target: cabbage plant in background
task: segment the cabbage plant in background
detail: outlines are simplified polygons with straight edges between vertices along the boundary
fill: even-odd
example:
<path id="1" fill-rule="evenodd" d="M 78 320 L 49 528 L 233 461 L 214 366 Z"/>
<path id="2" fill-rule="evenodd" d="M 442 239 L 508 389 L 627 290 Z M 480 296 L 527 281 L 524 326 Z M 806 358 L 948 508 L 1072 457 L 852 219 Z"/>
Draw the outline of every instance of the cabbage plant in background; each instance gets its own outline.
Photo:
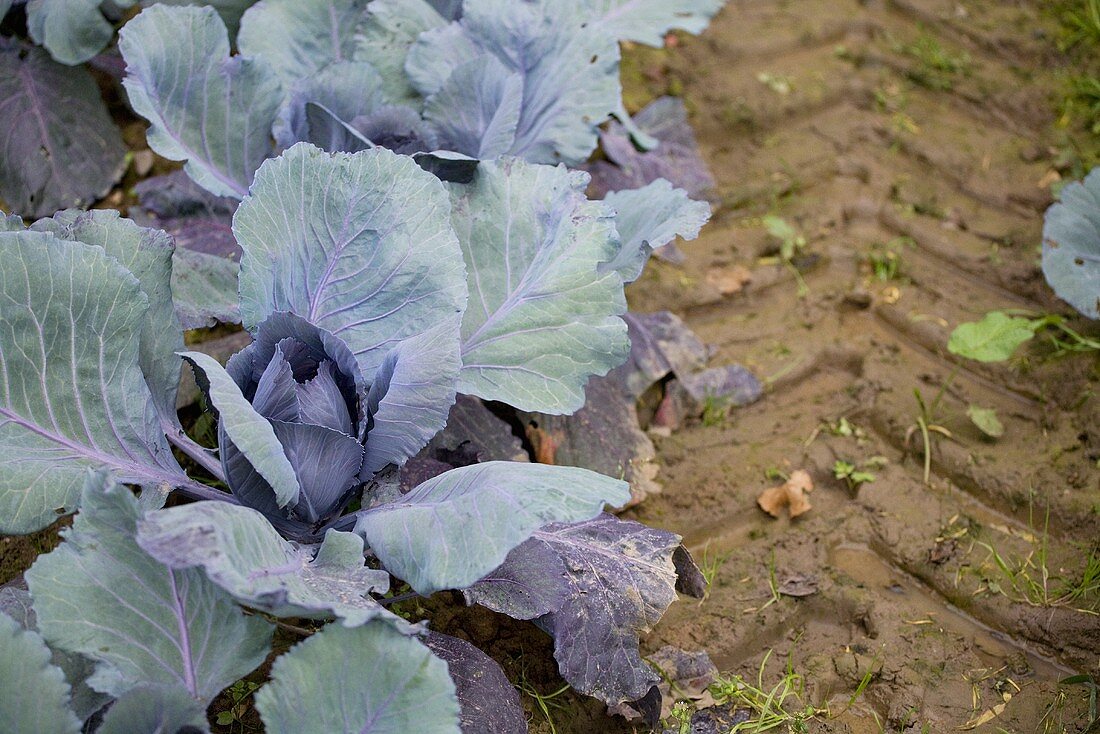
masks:
<path id="1" fill-rule="evenodd" d="M 411 623 L 387 610 L 393 578 L 418 595 L 460 589 L 466 600 L 535 624 L 551 636 L 560 672 L 576 689 L 610 704 L 643 700 L 652 711 L 659 677 L 640 657 L 638 634 L 654 624 L 680 591 L 700 595 L 704 581 L 677 537 L 603 512 L 630 497 L 625 482 L 582 469 L 503 461 L 473 462 L 402 489 L 393 472 L 442 430 L 458 392 L 534 410 L 562 413 L 581 407 L 585 380 L 605 373 L 628 356 L 623 280 L 638 268 L 607 204 L 585 199 L 586 174 L 509 158 L 480 162 L 468 183 L 445 183 L 409 157 L 378 147 L 347 155 L 300 143 L 261 164 L 234 216 L 233 233 L 242 252 L 239 312 L 254 341 L 223 366 L 203 353 L 186 351 L 171 297 L 173 240 L 109 211 L 65 211 L 25 228 L 15 216 L 2 221 L 0 283 L 0 527 L 5 534 L 33 532 L 76 510 L 62 546 L 40 557 L 25 574 L 27 589 L 0 589 L 0 677 L 33 685 L 36 697 L 0 694 L 0 709 L 16 731 L 206 731 L 205 709 L 221 690 L 257 667 L 270 652 L 275 619 L 300 617 L 329 623 L 279 657 L 255 702 L 268 732 L 524 731 L 518 696 L 494 661 L 468 643 Z M 182 431 L 174 408 L 181 357 L 191 364 L 217 423 L 217 451 L 201 448 Z"/>
<path id="2" fill-rule="evenodd" d="M 128 165 L 125 146 L 86 63 L 114 75 L 122 71 L 116 57 L 104 52 L 114 34 L 114 29 L 139 3 L 135 0 L 0 0 L 0 20 L 4 29 L 0 39 L 0 130 L 0 200 L 13 212 L 33 218 L 49 215 L 61 208 L 83 206 L 107 194 L 120 179 Z M 252 0 L 212 0 L 204 4 L 215 7 L 232 29 Z M 168 4 L 181 4 L 190 0 L 160 0 Z"/>
<path id="3" fill-rule="evenodd" d="M 581 166 L 597 147 L 601 125 L 616 117 L 642 147 L 658 146 L 659 140 L 636 127 L 623 109 L 619 76 L 620 38 L 658 45 L 670 28 L 700 32 L 723 0 L 604 0 L 600 2 L 503 0 L 433 1 L 417 0 L 264 0 L 243 13 L 233 55 L 226 27 L 212 8 L 153 6 L 123 27 L 119 46 L 126 63 L 125 87 L 134 110 L 150 122 L 149 145 L 162 156 L 184 162 L 184 172 L 204 191 L 182 187 L 178 175 L 144 182 L 139 192 L 150 223 L 161 223 L 183 243 L 177 253 L 197 275 L 176 288 L 176 300 L 187 327 L 240 319 L 232 299 L 208 297 L 232 283 L 237 265 L 202 245 L 219 223 L 224 249 L 233 250 L 227 224 L 234 201 L 243 197 L 261 163 L 298 142 L 309 142 L 330 152 L 353 152 L 380 146 L 410 157 L 448 182 L 470 182 L 480 163 L 508 157 L 535 163 Z M 687 192 L 650 177 L 643 186 L 614 194 L 620 234 L 639 249 L 657 248 L 679 235 L 694 237 L 708 210 L 705 202 L 692 202 Z M 643 241 L 634 225 L 654 213 L 667 222 L 659 241 Z"/>

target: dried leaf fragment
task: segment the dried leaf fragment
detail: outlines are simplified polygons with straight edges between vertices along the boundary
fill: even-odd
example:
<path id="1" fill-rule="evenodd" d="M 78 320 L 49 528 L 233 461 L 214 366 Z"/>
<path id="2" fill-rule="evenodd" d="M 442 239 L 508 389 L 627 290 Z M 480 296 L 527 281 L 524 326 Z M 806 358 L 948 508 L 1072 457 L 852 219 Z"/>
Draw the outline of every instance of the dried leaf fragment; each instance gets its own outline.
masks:
<path id="1" fill-rule="evenodd" d="M 797 470 L 791 474 L 789 478 L 783 485 L 770 488 L 761 493 L 757 500 L 760 508 L 772 516 L 778 518 L 781 514 L 781 510 L 784 506 L 788 507 L 790 517 L 794 518 L 812 509 L 807 494 L 813 490 L 813 480 L 805 470 Z"/>

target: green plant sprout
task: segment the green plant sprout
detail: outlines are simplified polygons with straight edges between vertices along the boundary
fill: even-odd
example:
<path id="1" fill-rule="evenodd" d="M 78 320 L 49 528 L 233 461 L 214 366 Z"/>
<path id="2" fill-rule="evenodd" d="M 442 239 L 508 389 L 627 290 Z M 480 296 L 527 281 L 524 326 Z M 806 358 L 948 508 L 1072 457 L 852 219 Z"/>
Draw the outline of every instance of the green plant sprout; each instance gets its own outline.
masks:
<path id="1" fill-rule="evenodd" d="M 550 694 L 541 694 L 527 679 L 524 675 L 516 686 L 520 692 L 532 699 L 536 708 L 545 720 L 552 734 L 557 734 L 554 712 L 564 709 L 565 705 L 557 699 L 570 689 L 569 683 Z"/>
<path id="2" fill-rule="evenodd" d="M 1053 347 L 1053 356 L 1063 356 L 1072 353 L 1087 353 L 1100 351 L 1100 340 L 1084 336 L 1068 326 L 1064 317 L 1053 314 L 1038 314 L 1024 310 L 989 311 L 980 321 L 958 324 L 949 338 L 948 351 L 964 358 L 987 363 L 1008 361 L 1019 347 L 1043 332 Z"/>
<path id="3" fill-rule="evenodd" d="M 732 555 L 732 550 L 723 554 L 716 553 L 712 554 L 708 543 L 703 552 L 699 567 L 704 579 L 706 583 L 706 589 L 703 596 L 699 602 L 701 604 L 709 598 L 712 589 L 719 572 L 724 564 Z"/>
<path id="4" fill-rule="evenodd" d="M 837 459 L 833 467 L 833 472 L 836 479 L 845 481 L 849 490 L 854 492 L 863 484 L 875 482 L 877 476 L 872 472 L 859 469 L 856 464 L 845 460 Z"/>
<path id="5" fill-rule="evenodd" d="M 769 214 L 763 217 L 762 222 L 769 235 L 779 241 L 779 261 L 792 272 L 796 280 L 798 297 L 802 298 L 809 294 L 809 289 L 801 273 L 794 264 L 794 258 L 807 246 L 807 240 L 798 230 L 786 220 L 781 217 Z"/>
<path id="6" fill-rule="evenodd" d="M 906 433 L 904 443 L 907 450 L 913 435 L 919 431 L 923 445 L 923 480 L 925 485 L 930 484 L 931 466 L 931 452 L 932 448 L 931 435 L 936 433 L 953 440 L 953 435 L 947 428 L 937 422 L 936 414 L 948 387 L 958 370 L 957 366 L 940 387 L 939 391 L 931 402 L 926 402 L 919 388 L 914 389 L 914 395 L 918 405 L 918 413 L 915 424 L 910 426 Z"/>
<path id="7" fill-rule="evenodd" d="M 237 725 L 242 733 L 247 730 L 244 718 L 250 706 L 248 699 L 260 688 L 259 684 L 245 680 L 239 680 L 230 686 L 223 695 L 229 699 L 229 709 L 216 713 L 216 724 L 229 727 L 231 733 Z"/>
<path id="8" fill-rule="evenodd" d="M 731 406 L 730 401 L 726 398 L 712 395 L 708 395 L 704 398 L 701 418 L 702 422 L 705 427 L 714 427 L 721 426 L 725 421 L 729 415 L 729 411 Z"/>
<path id="9" fill-rule="evenodd" d="M 938 91 L 948 91 L 953 88 L 955 77 L 968 75 L 972 64 L 971 56 L 964 51 L 954 53 L 944 48 L 934 36 L 923 32 L 915 40 L 908 44 L 894 43 L 894 50 L 913 58 L 917 63 L 917 67 L 908 71 L 907 76 L 916 84 Z"/>
<path id="10" fill-rule="evenodd" d="M 886 243 L 875 243 L 865 256 L 865 260 L 874 278 L 880 281 L 887 282 L 901 279 L 903 275 L 903 261 L 901 253 L 901 249 L 905 246 L 914 244 L 912 238 L 903 236 L 895 238 Z"/>

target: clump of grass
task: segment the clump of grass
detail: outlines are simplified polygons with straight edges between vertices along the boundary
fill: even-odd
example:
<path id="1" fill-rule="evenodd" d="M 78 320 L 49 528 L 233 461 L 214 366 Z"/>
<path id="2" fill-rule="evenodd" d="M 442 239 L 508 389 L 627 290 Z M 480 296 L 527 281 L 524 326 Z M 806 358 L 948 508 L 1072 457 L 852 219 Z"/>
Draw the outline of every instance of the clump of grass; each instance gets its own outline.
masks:
<path id="1" fill-rule="evenodd" d="M 709 598 L 712 589 L 719 572 L 724 564 L 732 556 L 732 551 L 724 553 L 712 553 L 708 543 L 704 550 L 699 565 L 700 570 L 706 583 L 706 587 L 703 597 L 699 603 L 701 604 Z"/>
<path id="2" fill-rule="evenodd" d="M 565 703 L 556 700 L 571 688 L 568 684 L 549 694 L 541 694 L 523 675 L 516 685 L 519 691 L 531 699 L 536 710 L 540 713 L 547 723 L 552 734 L 557 734 L 555 717 L 557 712 L 565 708 Z"/>
<path id="3" fill-rule="evenodd" d="M 800 734 L 809 731 L 808 723 L 826 712 L 804 701 L 804 682 L 802 676 L 794 672 L 790 656 L 780 681 L 769 688 L 764 684 L 764 671 L 771 654 L 770 650 L 762 661 L 754 682 L 739 676 L 718 679 L 710 686 L 710 692 L 719 703 L 728 704 L 750 711 L 750 718 L 729 730 L 729 734 L 768 732 L 783 727 L 789 732 Z"/>
<path id="4" fill-rule="evenodd" d="M 914 59 L 917 63 L 915 67 L 908 70 L 907 75 L 913 83 L 938 91 L 947 91 L 952 90 L 957 77 L 969 74 L 972 64 L 972 58 L 964 51 L 953 52 L 947 49 L 932 35 L 923 32 L 911 43 L 895 44 L 895 50 Z"/>

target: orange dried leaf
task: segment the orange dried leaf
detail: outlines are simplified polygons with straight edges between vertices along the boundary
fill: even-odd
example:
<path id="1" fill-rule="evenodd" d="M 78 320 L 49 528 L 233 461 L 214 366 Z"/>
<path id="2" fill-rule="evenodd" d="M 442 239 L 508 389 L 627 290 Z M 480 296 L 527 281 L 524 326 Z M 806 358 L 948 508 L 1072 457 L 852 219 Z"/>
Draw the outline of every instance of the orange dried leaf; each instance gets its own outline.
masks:
<path id="1" fill-rule="evenodd" d="M 796 470 L 783 485 L 770 488 L 761 493 L 757 500 L 760 507 L 766 512 L 776 518 L 780 517 L 782 508 L 787 507 L 791 518 L 795 518 L 811 509 L 807 494 L 813 490 L 813 480 L 805 470 Z"/>

